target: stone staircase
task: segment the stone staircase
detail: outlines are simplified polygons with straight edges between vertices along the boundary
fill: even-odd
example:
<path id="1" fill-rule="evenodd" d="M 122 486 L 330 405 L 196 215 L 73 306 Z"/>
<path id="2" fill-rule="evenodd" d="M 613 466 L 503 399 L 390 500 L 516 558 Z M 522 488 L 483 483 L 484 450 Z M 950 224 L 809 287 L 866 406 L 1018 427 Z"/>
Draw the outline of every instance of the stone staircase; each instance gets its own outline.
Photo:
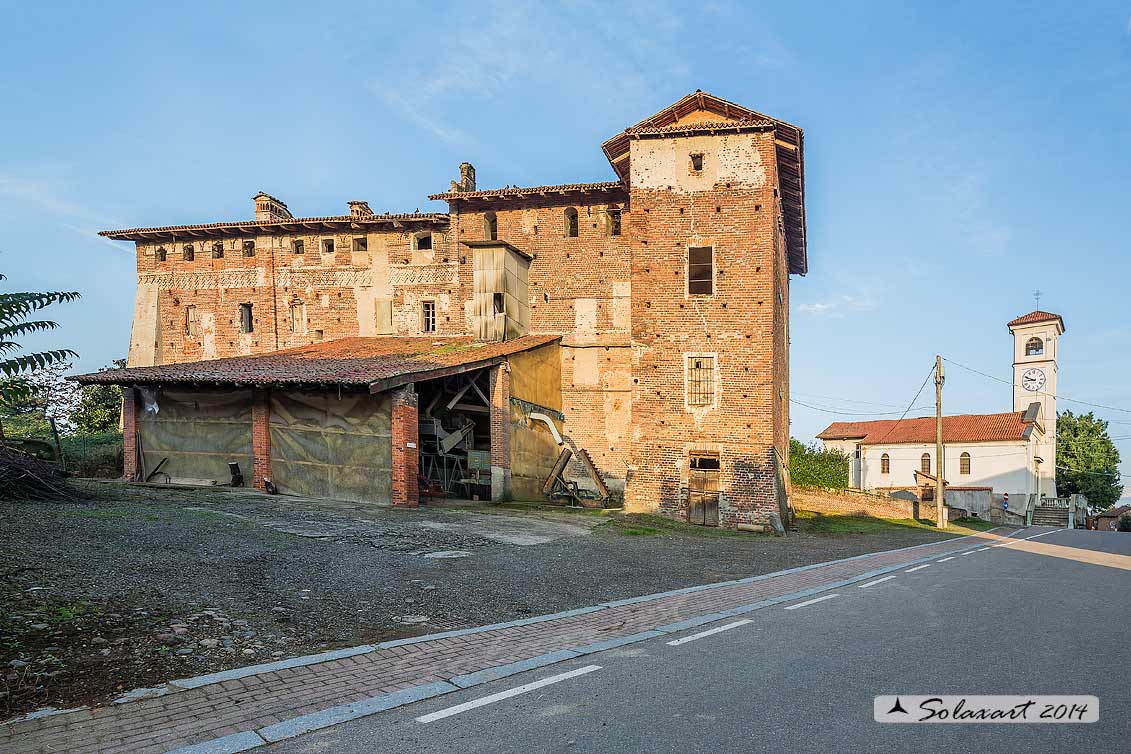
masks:
<path id="1" fill-rule="evenodd" d="M 1032 525 L 1037 526 L 1045 526 L 1061 528 L 1065 528 L 1068 526 L 1069 514 L 1069 509 L 1065 507 L 1042 505 L 1038 505 L 1033 512 Z"/>

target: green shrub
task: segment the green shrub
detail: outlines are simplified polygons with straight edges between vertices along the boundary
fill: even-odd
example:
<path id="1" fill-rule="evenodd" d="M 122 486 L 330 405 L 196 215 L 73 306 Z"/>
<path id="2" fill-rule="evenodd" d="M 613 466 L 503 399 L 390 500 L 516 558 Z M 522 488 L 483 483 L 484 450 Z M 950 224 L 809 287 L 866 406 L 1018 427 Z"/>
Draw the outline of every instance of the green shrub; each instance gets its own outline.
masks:
<path id="1" fill-rule="evenodd" d="M 845 489 L 849 487 L 849 458 L 838 451 L 826 450 L 816 445 L 808 446 L 796 439 L 790 439 L 790 475 L 792 483 L 800 486 Z"/>
<path id="2" fill-rule="evenodd" d="M 121 477 L 123 472 L 122 437 L 121 432 L 107 432 L 98 434 L 81 434 L 67 435 L 60 438 L 63 457 L 67 471 L 77 476 L 86 477 L 115 479 Z"/>
<path id="3" fill-rule="evenodd" d="M 1124 514 L 1117 520 L 1117 530 L 1121 532 L 1131 532 L 1131 515 Z"/>

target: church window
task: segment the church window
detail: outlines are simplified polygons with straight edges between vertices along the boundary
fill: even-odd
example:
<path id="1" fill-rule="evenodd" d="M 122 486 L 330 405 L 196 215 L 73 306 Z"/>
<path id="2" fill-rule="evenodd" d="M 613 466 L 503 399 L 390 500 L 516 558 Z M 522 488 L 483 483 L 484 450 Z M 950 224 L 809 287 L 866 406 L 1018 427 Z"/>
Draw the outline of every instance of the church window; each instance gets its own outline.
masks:
<path id="1" fill-rule="evenodd" d="M 1044 351 L 1044 345 L 1042 339 L 1038 337 L 1032 337 L 1027 341 L 1025 349 L 1025 355 L 1028 356 L 1042 355 Z"/>
<path id="2" fill-rule="evenodd" d="M 498 240 L 498 226 L 496 212 L 487 212 L 484 216 L 484 238 L 487 240 Z"/>
<path id="3" fill-rule="evenodd" d="M 965 475 L 969 475 L 971 472 L 971 455 L 967 452 L 963 452 L 960 456 L 960 474 Z"/>
<path id="4" fill-rule="evenodd" d="M 688 262 L 687 293 L 691 295 L 713 295 L 713 247 L 688 247 Z"/>
<path id="5" fill-rule="evenodd" d="M 931 459 L 929 453 L 924 453 L 921 457 L 921 472 L 925 474 L 930 474 L 931 470 Z"/>
<path id="6" fill-rule="evenodd" d="M 890 474 L 890 456 L 885 452 L 881 457 L 881 474 Z"/>
<path id="7" fill-rule="evenodd" d="M 575 208 L 570 207 L 564 210 L 564 235 L 567 237 L 578 237 L 579 233 L 579 224 L 578 213 Z"/>

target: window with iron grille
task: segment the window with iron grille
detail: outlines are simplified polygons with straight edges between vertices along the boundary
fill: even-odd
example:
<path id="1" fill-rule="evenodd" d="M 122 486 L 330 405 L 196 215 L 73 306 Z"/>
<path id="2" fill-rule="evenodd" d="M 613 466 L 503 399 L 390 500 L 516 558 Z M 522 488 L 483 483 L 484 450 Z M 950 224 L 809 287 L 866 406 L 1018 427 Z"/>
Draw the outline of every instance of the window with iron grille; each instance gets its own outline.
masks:
<path id="1" fill-rule="evenodd" d="M 436 305 L 434 301 L 424 301 L 422 304 L 422 319 L 421 330 L 426 333 L 436 332 Z"/>
<path id="2" fill-rule="evenodd" d="M 960 454 L 960 474 L 965 475 L 969 475 L 971 472 L 971 456 L 967 451 Z"/>
<path id="3" fill-rule="evenodd" d="M 687 402 L 689 406 L 709 406 L 714 404 L 715 394 L 715 358 L 711 356 L 689 356 L 687 360 Z"/>
<path id="4" fill-rule="evenodd" d="M 688 247 L 688 264 L 687 291 L 689 295 L 713 295 L 713 247 Z"/>

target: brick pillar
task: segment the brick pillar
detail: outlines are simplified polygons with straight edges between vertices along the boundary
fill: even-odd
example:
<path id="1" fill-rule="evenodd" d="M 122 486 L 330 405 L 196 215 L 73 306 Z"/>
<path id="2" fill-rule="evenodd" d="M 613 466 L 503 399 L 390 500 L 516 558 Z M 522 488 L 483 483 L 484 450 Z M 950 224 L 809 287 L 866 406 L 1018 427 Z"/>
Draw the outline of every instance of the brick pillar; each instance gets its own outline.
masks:
<path id="1" fill-rule="evenodd" d="M 132 386 L 123 386 L 122 392 L 123 461 L 123 478 L 127 481 L 138 481 L 140 471 L 138 461 L 137 424 L 138 410 L 139 403 L 136 389 Z"/>
<path id="2" fill-rule="evenodd" d="M 391 501 L 394 506 L 405 507 L 417 507 L 419 503 L 418 472 L 419 462 L 419 451 L 418 398 L 413 385 L 409 384 L 393 392 L 391 411 L 391 439 L 392 461 Z"/>
<path id="3" fill-rule="evenodd" d="M 491 497 L 492 501 L 508 500 L 510 496 L 511 472 L 510 437 L 510 396 L 509 363 L 504 363 L 492 368 L 490 372 L 490 421 Z"/>
<path id="4" fill-rule="evenodd" d="M 262 389 L 254 389 L 252 397 L 252 442 L 253 464 L 253 486 L 261 491 L 265 489 L 264 479 L 272 477 L 271 467 L 270 422 L 270 392 Z"/>

